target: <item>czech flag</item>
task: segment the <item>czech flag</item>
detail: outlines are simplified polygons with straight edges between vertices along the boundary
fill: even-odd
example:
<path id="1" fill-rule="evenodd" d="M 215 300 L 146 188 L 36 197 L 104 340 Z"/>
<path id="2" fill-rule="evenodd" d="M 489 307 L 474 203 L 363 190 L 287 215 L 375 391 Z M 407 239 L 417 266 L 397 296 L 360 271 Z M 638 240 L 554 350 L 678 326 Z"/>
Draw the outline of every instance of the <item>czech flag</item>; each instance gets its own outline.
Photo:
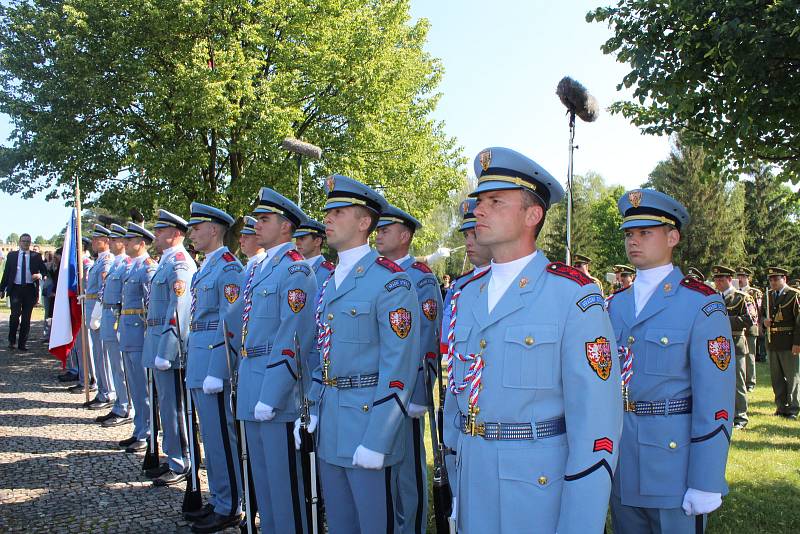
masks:
<path id="1" fill-rule="evenodd" d="M 62 362 L 62 368 L 66 366 L 66 361 L 81 326 L 81 310 L 77 299 L 78 289 L 78 274 L 77 263 L 78 257 L 77 244 L 79 238 L 76 234 L 76 212 L 73 208 L 72 214 L 65 233 L 54 306 L 49 344 L 49 352 Z"/>

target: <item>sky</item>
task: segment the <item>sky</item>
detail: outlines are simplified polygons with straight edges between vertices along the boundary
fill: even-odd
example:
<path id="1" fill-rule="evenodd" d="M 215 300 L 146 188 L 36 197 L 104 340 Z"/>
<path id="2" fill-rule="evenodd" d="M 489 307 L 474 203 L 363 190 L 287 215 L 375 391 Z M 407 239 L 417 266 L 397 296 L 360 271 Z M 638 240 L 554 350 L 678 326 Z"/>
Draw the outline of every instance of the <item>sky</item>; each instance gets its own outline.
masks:
<path id="1" fill-rule="evenodd" d="M 576 130 L 575 174 L 596 171 L 610 184 L 621 184 L 628 188 L 638 187 L 657 163 L 669 156 L 668 138 L 644 135 L 622 117 L 609 115 L 604 109 L 614 101 L 628 98 L 630 93 L 616 91 L 616 86 L 630 68 L 601 52 L 600 47 L 612 34 L 605 24 L 585 23 L 585 13 L 597 6 L 611 4 L 610 0 L 571 0 L 560 2 L 543 0 L 412 0 L 411 19 L 426 18 L 432 23 L 425 50 L 442 61 L 444 76 L 439 88 L 442 97 L 434 116 L 445 123 L 445 132 L 457 139 L 470 163 L 479 150 L 492 146 L 504 146 L 520 151 L 535 160 L 565 184 L 566 179 L 568 148 L 568 123 L 564 108 L 555 93 L 558 80 L 567 75 L 579 81 L 597 98 L 603 111 L 597 121 L 590 123 L 577 122 Z M 50 237 L 64 227 L 70 214 L 61 201 L 45 201 L 43 197 L 24 199 L 0 193 L 0 241 L 12 232 Z M 11 129 L 8 118 L 0 115 L 0 139 L 6 140 Z"/>

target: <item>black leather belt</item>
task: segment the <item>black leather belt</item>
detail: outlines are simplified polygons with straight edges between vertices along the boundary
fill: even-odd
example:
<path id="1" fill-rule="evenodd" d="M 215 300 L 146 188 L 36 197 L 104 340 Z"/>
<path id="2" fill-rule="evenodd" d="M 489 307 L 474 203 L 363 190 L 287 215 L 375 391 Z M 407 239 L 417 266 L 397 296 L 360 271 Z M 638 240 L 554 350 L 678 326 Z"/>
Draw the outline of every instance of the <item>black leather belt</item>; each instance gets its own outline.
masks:
<path id="1" fill-rule="evenodd" d="M 219 327 L 219 323 L 218 319 L 213 321 L 202 321 L 194 322 L 190 323 L 190 331 L 200 331 L 215 330 Z"/>
<path id="2" fill-rule="evenodd" d="M 372 374 L 365 374 L 346 377 L 335 377 L 322 382 L 326 385 L 339 389 L 346 389 L 370 387 L 378 386 L 379 375 L 377 372 Z"/>
<path id="3" fill-rule="evenodd" d="M 155 326 L 159 326 L 164 324 L 164 319 L 162 318 L 158 318 L 156 319 L 147 319 L 146 323 L 148 327 Z"/>

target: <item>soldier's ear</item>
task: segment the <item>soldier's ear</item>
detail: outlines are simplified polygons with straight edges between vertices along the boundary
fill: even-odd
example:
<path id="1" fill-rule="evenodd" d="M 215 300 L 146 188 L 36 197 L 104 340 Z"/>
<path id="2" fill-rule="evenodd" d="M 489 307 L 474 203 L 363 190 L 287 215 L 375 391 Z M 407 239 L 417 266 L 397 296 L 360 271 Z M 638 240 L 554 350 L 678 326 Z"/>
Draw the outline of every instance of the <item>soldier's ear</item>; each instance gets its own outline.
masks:
<path id="1" fill-rule="evenodd" d="M 545 213 L 544 208 L 538 203 L 534 203 L 526 208 L 525 223 L 527 227 L 533 228 L 537 227 L 544 217 Z"/>
<path id="2" fill-rule="evenodd" d="M 676 247 L 679 243 L 681 238 L 681 234 L 676 228 L 672 227 L 668 227 L 667 238 L 667 243 L 670 248 Z"/>

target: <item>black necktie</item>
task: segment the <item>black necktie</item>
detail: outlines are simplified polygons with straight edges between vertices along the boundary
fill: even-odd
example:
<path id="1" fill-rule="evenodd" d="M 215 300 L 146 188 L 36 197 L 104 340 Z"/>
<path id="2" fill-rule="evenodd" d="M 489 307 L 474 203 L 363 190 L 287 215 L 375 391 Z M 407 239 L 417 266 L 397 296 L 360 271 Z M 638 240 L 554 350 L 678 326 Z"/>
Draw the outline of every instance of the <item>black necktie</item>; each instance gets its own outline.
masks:
<path id="1" fill-rule="evenodd" d="M 27 277 L 26 272 L 27 268 L 26 261 L 26 253 L 22 251 L 22 265 L 21 280 L 21 284 L 23 285 L 27 284 Z"/>

